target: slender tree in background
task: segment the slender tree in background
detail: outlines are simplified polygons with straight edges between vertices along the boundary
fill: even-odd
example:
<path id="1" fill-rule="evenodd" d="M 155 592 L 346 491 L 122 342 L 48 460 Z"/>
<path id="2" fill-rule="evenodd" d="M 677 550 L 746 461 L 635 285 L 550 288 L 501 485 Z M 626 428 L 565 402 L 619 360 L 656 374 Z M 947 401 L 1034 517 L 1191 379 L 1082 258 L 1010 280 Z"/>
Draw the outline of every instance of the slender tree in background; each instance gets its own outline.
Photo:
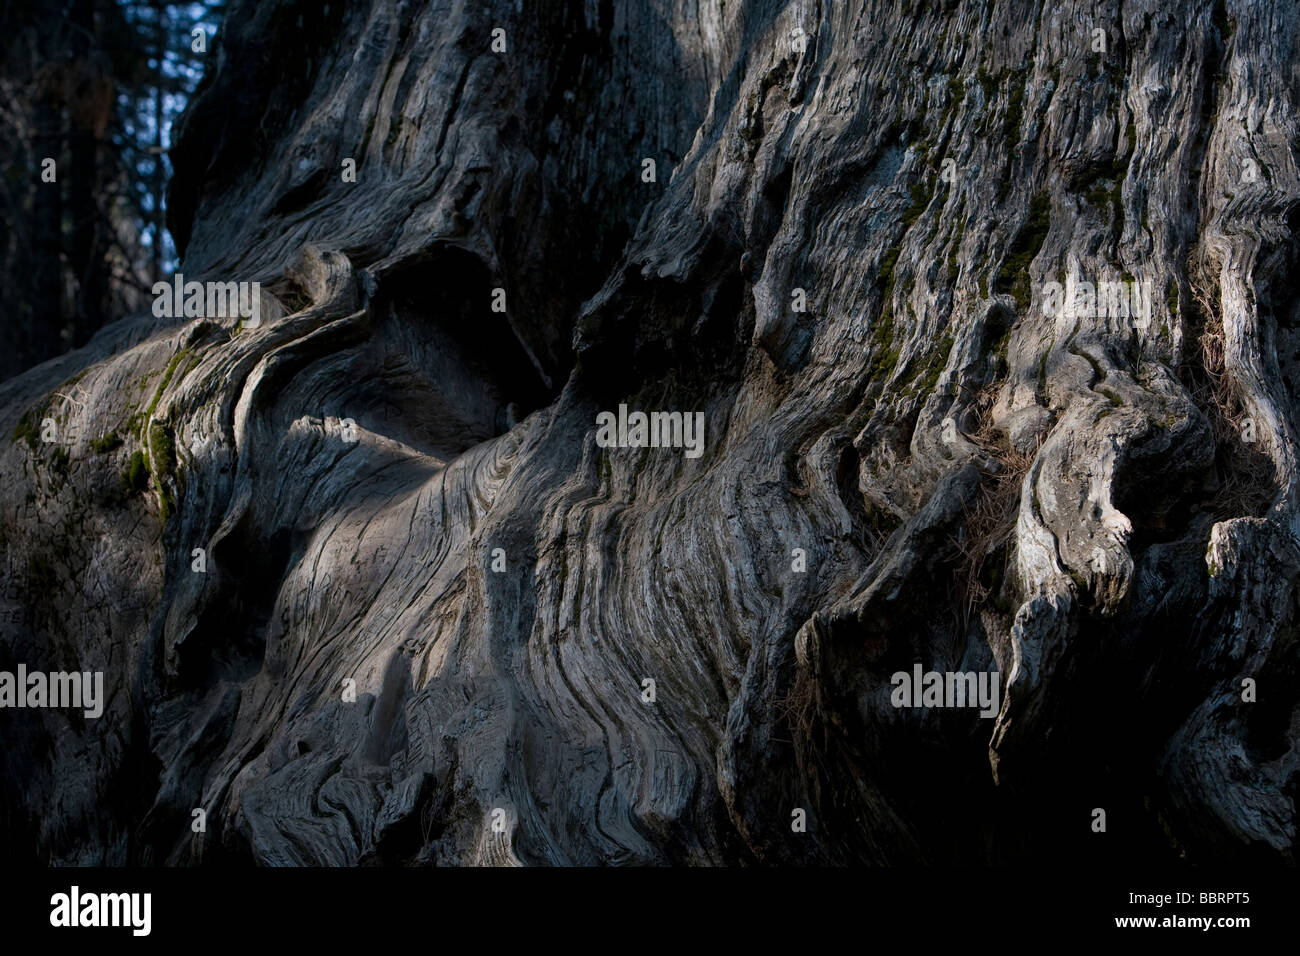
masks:
<path id="1" fill-rule="evenodd" d="M 57 179 L 58 168 L 57 161 L 61 154 L 59 76 L 57 69 L 48 66 L 41 69 L 36 80 L 37 94 L 34 111 L 34 157 L 40 177 L 39 185 L 34 189 L 31 204 L 31 229 L 34 242 L 28 247 L 33 257 L 30 314 L 34 322 L 27 336 L 33 365 L 48 359 L 57 349 L 57 331 L 62 324 L 61 257 L 62 188 Z M 55 165 L 46 168 L 45 159 L 55 159 Z M 47 176 L 55 179 L 54 183 L 43 182 Z"/>
<path id="2" fill-rule="evenodd" d="M 199 84 L 206 56 L 191 51 L 191 30 L 198 24 L 213 32 L 223 9 L 222 3 L 116 2 L 112 0 L 66 0 L 47 5 L 35 0 L 8 0 L 0 10 L 0 274 L 7 290 L 8 307 L 0 332 L 0 378 L 6 378 L 85 342 L 108 321 L 142 307 L 152 281 L 174 268 L 175 248 L 166 230 L 164 194 L 171 171 L 167 155 L 171 126 Z M 44 177 L 46 158 L 56 163 Z"/>
<path id="3" fill-rule="evenodd" d="M 166 3 L 155 3 L 154 8 L 154 51 L 156 66 L 153 81 L 153 159 L 152 258 L 154 275 L 161 275 L 163 268 L 164 233 L 165 229 L 163 195 L 165 184 L 164 146 L 163 139 L 165 118 L 163 108 L 168 20 Z"/>

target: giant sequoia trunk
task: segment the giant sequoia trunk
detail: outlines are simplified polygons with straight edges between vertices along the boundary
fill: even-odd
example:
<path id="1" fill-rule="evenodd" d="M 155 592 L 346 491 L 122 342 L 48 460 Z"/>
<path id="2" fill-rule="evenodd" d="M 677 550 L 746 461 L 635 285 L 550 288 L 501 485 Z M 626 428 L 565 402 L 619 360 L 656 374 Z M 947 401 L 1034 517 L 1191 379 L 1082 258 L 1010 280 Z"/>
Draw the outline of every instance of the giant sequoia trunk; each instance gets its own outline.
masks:
<path id="1" fill-rule="evenodd" d="M 0 386 L 7 617 L 0 668 L 104 672 L 104 716 L 50 708 L 3 711 L 4 840 L 26 859 L 83 863 L 842 863 L 1294 859 L 1297 770 L 1296 578 L 1300 571 L 1296 393 L 1300 353 L 1297 11 L 1287 2 L 1124 3 L 858 0 L 320 3 L 233 2 L 203 91 L 185 117 L 170 195 L 186 280 L 261 282 L 263 319 L 126 317 L 83 348 Z M 704 451 L 598 444 L 597 416 L 620 409 L 703 413 Z M 894 673 L 997 671 L 997 711 L 895 705 Z"/>

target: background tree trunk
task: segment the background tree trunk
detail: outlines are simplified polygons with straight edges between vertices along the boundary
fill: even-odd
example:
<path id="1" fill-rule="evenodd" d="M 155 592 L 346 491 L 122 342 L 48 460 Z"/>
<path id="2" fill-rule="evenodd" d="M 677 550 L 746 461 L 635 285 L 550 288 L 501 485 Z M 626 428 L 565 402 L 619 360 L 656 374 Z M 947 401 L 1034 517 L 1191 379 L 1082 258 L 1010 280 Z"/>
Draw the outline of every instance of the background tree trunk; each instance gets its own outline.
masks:
<path id="1" fill-rule="evenodd" d="M 104 125 L 101 87 L 107 82 L 91 52 L 99 47 L 93 0 L 75 0 L 70 9 L 69 74 L 80 79 L 74 108 L 70 110 L 69 150 L 70 158 L 69 191 L 72 228 L 70 239 L 70 266 L 78 282 L 75 311 L 73 341 L 76 346 L 84 345 L 103 322 L 101 307 L 107 286 L 102 223 L 104 219 L 98 208 L 97 191 L 102 190 L 106 177 L 101 176 L 98 152 L 96 125 Z"/>
<path id="2" fill-rule="evenodd" d="M 32 330 L 32 350 L 37 361 L 44 361 L 59 352 L 58 336 L 63 323 L 62 247 L 62 226 L 63 206 L 60 182 L 45 182 L 43 162 L 46 158 L 55 160 L 55 175 L 58 176 L 58 163 L 62 160 L 63 130 L 61 108 L 57 88 L 52 81 L 44 85 L 34 113 L 38 163 L 34 174 L 41 183 L 34 193 L 32 209 L 34 247 L 34 322 Z"/>

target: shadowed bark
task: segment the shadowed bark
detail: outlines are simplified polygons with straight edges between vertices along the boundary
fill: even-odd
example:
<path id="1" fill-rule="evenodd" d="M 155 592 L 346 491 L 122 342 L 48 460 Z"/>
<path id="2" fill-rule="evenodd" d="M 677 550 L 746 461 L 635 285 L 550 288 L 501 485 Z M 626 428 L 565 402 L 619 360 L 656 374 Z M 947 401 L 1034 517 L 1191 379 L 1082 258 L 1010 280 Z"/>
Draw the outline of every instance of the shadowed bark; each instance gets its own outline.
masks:
<path id="1" fill-rule="evenodd" d="M 103 670 L 108 701 L 99 720 L 60 710 L 2 712 L 4 839 L 18 854 L 59 863 L 461 864 L 1294 862 L 1297 765 L 1298 377 L 1296 13 L 1284 3 L 1148 4 L 655 2 L 316 4 L 232 2 L 211 73 L 183 123 L 169 197 L 186 280 L 261 282 L 263 319 L 126 317 L 80 349 L 0 386 L 7 619 L 0 668 Z M 704 451 L 597 446 L 597 415 L 619 409 L 704 413 Z M 998 711 L 893 706 L 891 675 L 923 670 L 999 672 Z M 1050 283 L 1124 283 L 1125 308 L 1055 307 Z"/>

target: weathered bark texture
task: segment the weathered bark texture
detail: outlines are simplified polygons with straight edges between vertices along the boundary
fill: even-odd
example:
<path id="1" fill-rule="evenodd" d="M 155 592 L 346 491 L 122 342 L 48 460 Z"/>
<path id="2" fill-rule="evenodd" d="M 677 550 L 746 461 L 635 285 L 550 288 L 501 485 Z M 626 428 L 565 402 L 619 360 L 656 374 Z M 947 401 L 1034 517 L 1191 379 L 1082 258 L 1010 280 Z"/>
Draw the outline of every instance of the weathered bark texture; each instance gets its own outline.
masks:
<path id="1" fill-rule="evenodd" d="M 183 127 L 171 196 L 187 279 L 263 282 L 264 321 L 123 319 L 82 349 L 0 386 L 7 608 L 1 666 L 104 671 L 109 700 L 99 721 L 57 710 L 2 712 L 4 834 L 18 855 L 63 863 L 845 863 L 1294 859 L 1300 723 L 1295 601 L 1300 562 L 1300 294 L 1297 10 L 1291 2 L 839 2 L 604 0 L 321 4 L 233 1 L 211 72 Z M 999 671 L 1001 713 L 892 707 L 890 675 L 918 663 L 937 671 Z M 628 408 L 705 412 L 705 450 L 597 448 L 595 415 Z M 1150 318 L 1044 315 L 1044 285 L 1070 275 L 1150 283 Z M 49 416 L 71 443 L 40 440 Z"/>

